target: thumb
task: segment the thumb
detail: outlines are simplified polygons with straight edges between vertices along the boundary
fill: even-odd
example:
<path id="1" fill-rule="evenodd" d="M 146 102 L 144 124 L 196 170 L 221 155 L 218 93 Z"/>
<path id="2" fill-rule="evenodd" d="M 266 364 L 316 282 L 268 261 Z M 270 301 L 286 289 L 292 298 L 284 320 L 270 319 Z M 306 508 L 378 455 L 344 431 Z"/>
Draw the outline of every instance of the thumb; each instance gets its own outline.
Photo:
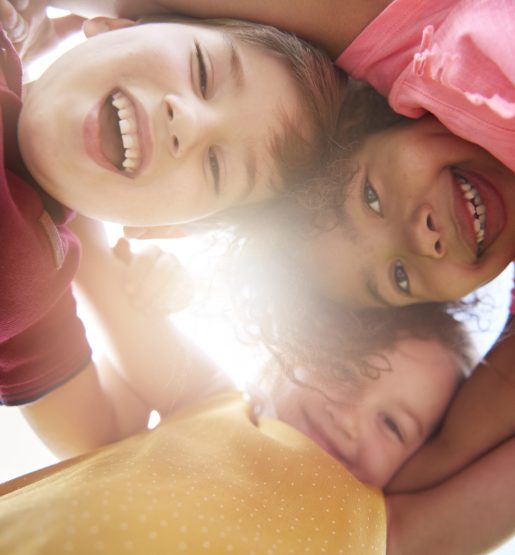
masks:
<path id="1" fill-rule="evenodd" d="M 127 264 L 131 263 L 132 255 L 129 242 L 125 237 L 121 237 L 112 249 L 113 252 L 116 258 Z"/>
<path id="2" fill-rule="evenodd" d="M 82 27 L 85 20 L 86 19 L 74 14 L 71 14 L 66 16 L 56 18 L 52 20 L 53 24 L 53 29 L 55 34 L 58 38 L 62 40 L 75 33 L 82 31 Z"/>

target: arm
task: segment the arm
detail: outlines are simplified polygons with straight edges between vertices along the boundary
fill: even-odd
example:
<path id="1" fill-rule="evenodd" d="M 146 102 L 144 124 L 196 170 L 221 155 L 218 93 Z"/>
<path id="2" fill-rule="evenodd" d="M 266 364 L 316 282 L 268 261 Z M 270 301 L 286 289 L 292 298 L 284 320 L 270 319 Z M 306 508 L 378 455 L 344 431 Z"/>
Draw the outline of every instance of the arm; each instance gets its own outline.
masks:
<path id="1" fill-rule="evenodd" d="M 413 494 L 387 495 L 388 535 L 387 555 L 479 555 L 493 549 L 515 533 L 515 474 L 513 470 L 515 463 L 515 438 L 512 438 L 455 476 L 435 488 Z"/>
<path id="2" fill-rule="evenodd" d="M 87 17 L 99 15 L 136 18 L 144 15 L 174 13 L 203 18 L 218 17 L 228 17 L 253 21 L 272 25 L 294 33 L 322 47 L 334 58 L 340 54 L 369 22 L 370 22 L 393 0 L 232 0 L 152 0 L 52 0 L 51 4 Z"/>
<path id="3" fill-rule="evenodd" d="M 515 368 L 513 364 L 515 353 L 515 319 L 513 315 L 508 322 L 504 333 L 487 355 L 484 363 L 480 364 L 471 377 L 463 384 L 449 410 L 440 432 L 403 467 L 387 488 L 387 492 L 412 491 L 434 485 L 458 471 L 488 451 L 515 434 Z"/>
<path id="4" fill-rule="evenodd" d="M 65 385 L 24 409 L 29 421 L 47 444 L 61 456 L 71 456 L 131 434 L 146 427 L 150 410 L 155 409 L 163 416 L 214 391 L 231 387 L 230 383 L 202 353 L 175 329 L 167 316 L 151 314 L 135 309 L 122 287 L 124 264 L 114 256 L 107 243 L 102 224 L 79 216 L 70 225 L 80 238 L 83 245 L 81 264 L 76 277 L 77 288 L 90 306 L 101 331 L 104 348 L 101 360 L 93 364 Z"/>

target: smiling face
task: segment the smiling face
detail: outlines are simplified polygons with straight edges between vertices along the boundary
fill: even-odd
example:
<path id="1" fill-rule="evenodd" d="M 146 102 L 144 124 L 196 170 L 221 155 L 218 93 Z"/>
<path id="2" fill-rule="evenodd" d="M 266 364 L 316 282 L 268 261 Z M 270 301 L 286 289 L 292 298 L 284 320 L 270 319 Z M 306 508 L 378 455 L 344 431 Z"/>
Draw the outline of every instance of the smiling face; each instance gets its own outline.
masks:
<path id="1" fill-rule="evenodd" d="M 300 102 L 295 88 L 278 57 L 262 48 L 237 42 L 218 29 L 170 23 L 155 23 L 116 30 L 93 38 L 64 55 L 27 91 L 19 125 L 19 137 L 22 154 L 29 170 L 44 189 L 64 204 L 86 215 L 129 225 L 163 225 L 194 220 L 242 203 L 258 202 L 275 194 L 271 184 L 279 180 L 271 150 L 275 139 L 283 135 L 285 120 L 297 121 Z"/>
<path id="2" fill-rule="evenodd" d="M 453 135 L 435 119 L 428 117 L 393 127 L 368 137 L 356 156 L 357 171 L 350 184 L 344 206 L 344 223 L 317 235 L 308 247 L 307 262 L 310 273 L 327 296 L 340 302 L 355 306 L 396 306 L 428 301 L 445 301 L 458 299 L 497 276 L 515 256 L 515 177 L 513 173 L 482 149 Z"/>
<path id="3" fill-rule="evenodd" d="M 289 381 L 274 392 L 273 401 L 279 418 L 305 434 L 336 458 L 361 481 L 383 488 L 399 468 L 428 437 L 442 416 L 456 389 L 459 378 L 455 356 L 437 341 L 425 341 L 414 339 L 403 339 L 396 344 L 395 348 L 384 353 L 391 366 L 391 371 L 381 371 L 377 379 L 363 378 L 363 382 L 357 390 L 345 390 L 343 385 L 339 388 L 332 384 L 319 385 L 306 380 L 307 385 L 316 385 L 317 389 L 299 385 Z M 378 365 L 385 366 L 384 360 L 378 360 Z"/>

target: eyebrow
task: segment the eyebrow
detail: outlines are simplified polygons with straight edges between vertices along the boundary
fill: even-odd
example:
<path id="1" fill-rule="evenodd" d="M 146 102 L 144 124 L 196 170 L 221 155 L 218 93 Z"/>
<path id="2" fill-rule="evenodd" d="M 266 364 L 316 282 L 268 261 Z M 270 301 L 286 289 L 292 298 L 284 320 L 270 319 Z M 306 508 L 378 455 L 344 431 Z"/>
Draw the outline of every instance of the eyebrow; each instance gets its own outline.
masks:
<path id="1" fill-rule="evenodd" d="M 241 56 L 239 49 L 233 37 L 229 33 L 224 33 L 223 35 L 229 50 L 230 77 L 236 93 L 241 93 L 246 84 Z M 247 177 L 247 187 L 243 190 L 239 200 L 245 199 L 255 187 L 257 171 L 257 162 L 256 153 L 253 147 L 249 146 L 246 150 L 244 158 L 244 165 Z"/>
<path id="2" fill-rule="evenodd" d="M 393 304 L 384 297 L 379 290 L 377 281 L 376 276 L 374 276 L 370 268 L 364 270 L 363 274 L 365 286 L 368 292 L 373 299 L 382 306 L 389 308 L 393 308 L 397 306 Z"/>
<path id="3" fill-rule="evenodd" d="M 257 163 L 255 151 L 251 145 L 246 151 L 244 164 L 247 176 L 247 186 L 243 192 L 241 196 L 241 200 L 247 197 L 254 188 L 255 187 L 257 171 Z"/>
<path id="4" fill-rule="evenodd" d="M 245 85 L 244 71 L 240 53 L 234 39 L 228 34 L 224 32 L 224 38 L 229 49 L 230 71 L 230 76 L 235 89 L 238 94 L 241 91 Z"/>

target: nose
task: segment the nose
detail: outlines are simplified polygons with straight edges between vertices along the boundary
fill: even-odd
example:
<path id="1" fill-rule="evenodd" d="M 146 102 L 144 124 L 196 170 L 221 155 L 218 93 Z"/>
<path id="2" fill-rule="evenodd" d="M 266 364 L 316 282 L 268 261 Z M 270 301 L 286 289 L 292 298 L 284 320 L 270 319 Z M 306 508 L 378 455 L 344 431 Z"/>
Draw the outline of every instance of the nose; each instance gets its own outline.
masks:
<path id="1" fill-rule="evenodd" d="M 343 435 L 347 441 L 357 442 L 359 435 L 359 421 L 358 408 L 353 404 L 346 402 L 329 402 L 326 406 L 326 408 L 331 417 L 333 422 L 339 433 Z"/>
<path id="2" fill-rule="evenodd" d="M 207 141 L 210 127 L 209 120 L 206 109 L 203 109 L 200 103 L 193 100 L 180 97 L 176 95 L 169 94 L 165 96 L 165 104 L 167 115 L 167 127 L 169 139 L 169 150 L 174 158 L 185 158 L 193 148 L 202 140 Z"/>
<path id="3" fill-rule="evenodd" d="M 412 251 L 416 254 L 437 259 L 441 259 L 445 254 L 445 248 L 443 242 L 442 233 L 434 210 L 430 204 L 425 204 L 418 207 L 414 212 L 411 224 L 404 228 L 404 232 L 407 236 L 406 239 Z"/>

